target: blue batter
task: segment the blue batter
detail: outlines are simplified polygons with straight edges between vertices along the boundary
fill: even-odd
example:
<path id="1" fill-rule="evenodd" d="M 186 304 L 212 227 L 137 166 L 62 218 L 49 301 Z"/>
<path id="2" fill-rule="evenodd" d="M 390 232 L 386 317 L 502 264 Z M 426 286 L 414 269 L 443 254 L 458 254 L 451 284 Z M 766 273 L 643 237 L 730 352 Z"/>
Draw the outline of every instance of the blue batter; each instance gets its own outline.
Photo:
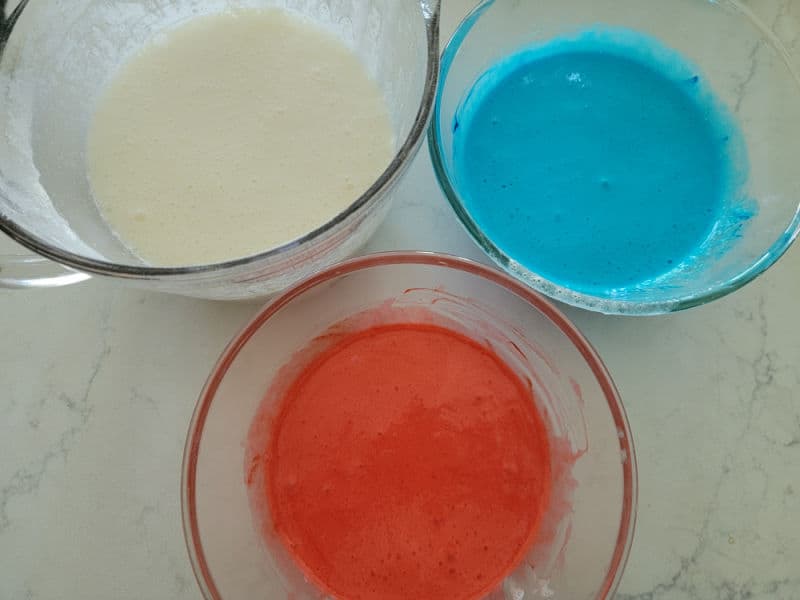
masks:
<path id="1" fill-rule="evenodd" d="M 695 257 L 728 205 L 737 200 L 747 167 L 743 138 L 723 105 L 717 101 L 698 71 L 656 40 L 628 30 L 596 29 L 573 38 L 556 40 L 503 59 L 483 75 L 465 98 L 453 122 L 455 178 L 466 209 L 479 228 L 502 252 L 537 274 L 566 287 L 583 292 L 605 295 L 652 280 Z"/>

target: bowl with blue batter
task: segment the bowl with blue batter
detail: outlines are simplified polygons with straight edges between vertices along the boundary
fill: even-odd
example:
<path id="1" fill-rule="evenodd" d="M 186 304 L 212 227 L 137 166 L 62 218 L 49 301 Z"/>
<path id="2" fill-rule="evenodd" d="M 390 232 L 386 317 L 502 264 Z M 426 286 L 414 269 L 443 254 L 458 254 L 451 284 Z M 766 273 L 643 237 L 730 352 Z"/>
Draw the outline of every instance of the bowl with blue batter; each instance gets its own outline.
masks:
<path id="1" fill-rule="evenodd" d="M 645 315 L 668 313 L 700 305 L 731 293 L 762 274 L 783 255 L 800 232 L 800 172 L 794 152 L 800 133 L 800 78 L 784 47 L 740 1 L 675 0 L 565 0 L 561 2 L 489 0 L 479 5 L 461 24 L 442 55 L 442 78 L 428 141 L 441 188 L 470 235 L 495 262 L 528 285 L 562 302 L 608 314 Z"/>

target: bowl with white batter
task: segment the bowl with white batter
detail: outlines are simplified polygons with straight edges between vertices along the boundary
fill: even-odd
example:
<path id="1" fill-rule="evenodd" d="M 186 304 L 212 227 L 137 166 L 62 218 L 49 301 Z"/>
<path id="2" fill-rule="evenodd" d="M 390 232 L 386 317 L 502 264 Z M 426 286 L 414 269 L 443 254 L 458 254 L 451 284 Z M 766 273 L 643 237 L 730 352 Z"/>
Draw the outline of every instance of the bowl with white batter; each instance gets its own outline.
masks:
<path id="1" fill-rule="evenodd" d="M 209 298 L 232 299 L 269 295 L 353 253 L 370 237 L 388 211 L 392 188 L 416 153 L 431 110 L 438 72 L 438 2 L 239 0 L 134 1 L 82 0 L 65 5 L 31 0 L 19 4 L 0 39 L 0 86 L 4 100 L 0 149 L 0 229 L 37 254 L 13 265 L 20 278 L 5 277 L 0 283 L 20 287 L 49 286 L 76 281 L 76 272 L 117 278 L 156 290 Z M 37 265 L 42 278 L 24 270 Z"/>

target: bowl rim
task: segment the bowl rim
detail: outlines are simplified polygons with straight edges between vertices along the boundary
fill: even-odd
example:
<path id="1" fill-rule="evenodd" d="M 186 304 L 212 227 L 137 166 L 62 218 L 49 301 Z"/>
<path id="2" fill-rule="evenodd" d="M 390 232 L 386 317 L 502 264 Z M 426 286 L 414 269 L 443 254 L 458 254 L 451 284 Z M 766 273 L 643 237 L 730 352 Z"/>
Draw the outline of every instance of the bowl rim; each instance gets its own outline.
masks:
<path id="1" fill-rule="evenodd" d="M 321 226 L 292 241 L 256 254 L 222 262 L 178 267 L 165 267 L 122 264 L 88 257 L 56 247 L 0 213 L 0 230 L 6 233 L 10 238 L 41 256 L 84 272 L 130 279 L 180 278 L 184 276 L 211 274 L 230 269 L 247 266 L 262 261 L 287 257 L 337 230 L 375 204 L 407 170 L 418 151 L 431 115 L 438 85 L 440 59 L 439 36 L 440 2 L 426 0 L 420 0 L 420 24 L 426 28 L 426 70 L 424 83 L 415 119 L 404 142 L 391 161 L 369 188 L 344 210 Z M 18 21 L 31 0 L 21 0 L 0 29 L 0 60 Z"/>
<path id="2" fill-rule="evenodd" d="M 434 172 L 440 188 L 464 229 L 485 254 L 500 268 L 542 293 L 561 302 L 583 309 L 613 315 L 638 316 L 654 316 L 693 308 L 721 298 L 743 287 L 763 274 L 786 253 L 800 234 L 800 198 L 791 221 L 777 238 L 749 267 L 727 281 L 697 292 L 662 301 L 644 302 L 620 300 L 578 291 L 560 285 L 524 266 L 506 254 L 484 234 L 466 209 L 446 166 L 440 124 L 442 95 L 450 69 L 464 40 L 486 10 L 498 0 L 482 0 L 459 24 L 446 45 L 442 55 L 440 80 L 428 133 L 428 145 Z M 784 45 L 770 28 L 749 8 L 739 0 L 723 0 L 722 4 L 726 4 L 749 21 L 782 58 L 800 93 L 800 74 Z M 709 0 L 697 0 L 698 2 L 709 3 Z"/>
<path id="3" fill-rule="evenodd" d="M 416 251 L 412 252 L 395 251 L 364 255 L 335 265 L 300 282 L 263 307 L 231 340 L 215 364 L 200 394 L 189 427 L 183 455 L 181 482 L 181 509 L 184 538 L 196 580 L 205 600 L 222 600 L 205 555 L 201 538 L 195 499 L 198 458 L 206 421 L 217 391 L 228 370 L 250 338 L 281 309 L 308 291 L 323 283 L 353 272 L 385 266 L 406 265 L 435 266 L 474 275 L 515 294 L 549 319 L 572 343 L 581 355 L 602 389 L 613 421 L 619 433 L 620 450 L 625 458 L 622 464 L 623 488 L 619 528 L 613 554 L 596 600 L 611 598 L 617 590 L 628 559 L 636 527 L 638 499 L 638 469 L 633 437 L 626 412 L 617 388 L 600 356 L 588 340 L 557 306 L 542 295 L 504 272 L 468 259 L 441 253 Z"/>

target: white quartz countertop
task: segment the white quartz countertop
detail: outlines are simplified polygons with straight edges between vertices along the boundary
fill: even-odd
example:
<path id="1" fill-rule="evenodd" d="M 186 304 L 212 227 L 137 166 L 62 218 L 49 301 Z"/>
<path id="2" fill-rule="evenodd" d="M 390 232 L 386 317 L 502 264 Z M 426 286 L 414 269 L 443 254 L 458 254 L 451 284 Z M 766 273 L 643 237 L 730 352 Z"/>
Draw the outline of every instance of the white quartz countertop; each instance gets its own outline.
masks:
<path id="1" fill-rule="evenodd" d="M 183 445 L 195 401 L 214 362 L 228 340 L 260 307 L 256 304 L 223 304 L 123 289 L 107 281 L 93 280 L 75 287 L 49 291 L 0 292 L 0 600 L 200 599 L 182 536 L 179 494 Z M 716 303 L 680 314 L 656 318 L 616 318 L 565 309 L 596 346 L 618 384 L 630 418 L 639 460 L 640 498 L 637 535 L 618 597 L 622 600 L 797 600 L 800 592 L 800 246 L 796 246 L 776 267 L 745 289 Z M 435 182 L 425 147 L 399 191 L 394 210 L 368 249 L 423 249 L 444 251 L 486 261 L 458 224 Z M 749 3 L 800 58 L 800 0 L 753 0 Z M 470 5 L 470 0 L 444 0 L 444 27 L 447 34 Z"/>

